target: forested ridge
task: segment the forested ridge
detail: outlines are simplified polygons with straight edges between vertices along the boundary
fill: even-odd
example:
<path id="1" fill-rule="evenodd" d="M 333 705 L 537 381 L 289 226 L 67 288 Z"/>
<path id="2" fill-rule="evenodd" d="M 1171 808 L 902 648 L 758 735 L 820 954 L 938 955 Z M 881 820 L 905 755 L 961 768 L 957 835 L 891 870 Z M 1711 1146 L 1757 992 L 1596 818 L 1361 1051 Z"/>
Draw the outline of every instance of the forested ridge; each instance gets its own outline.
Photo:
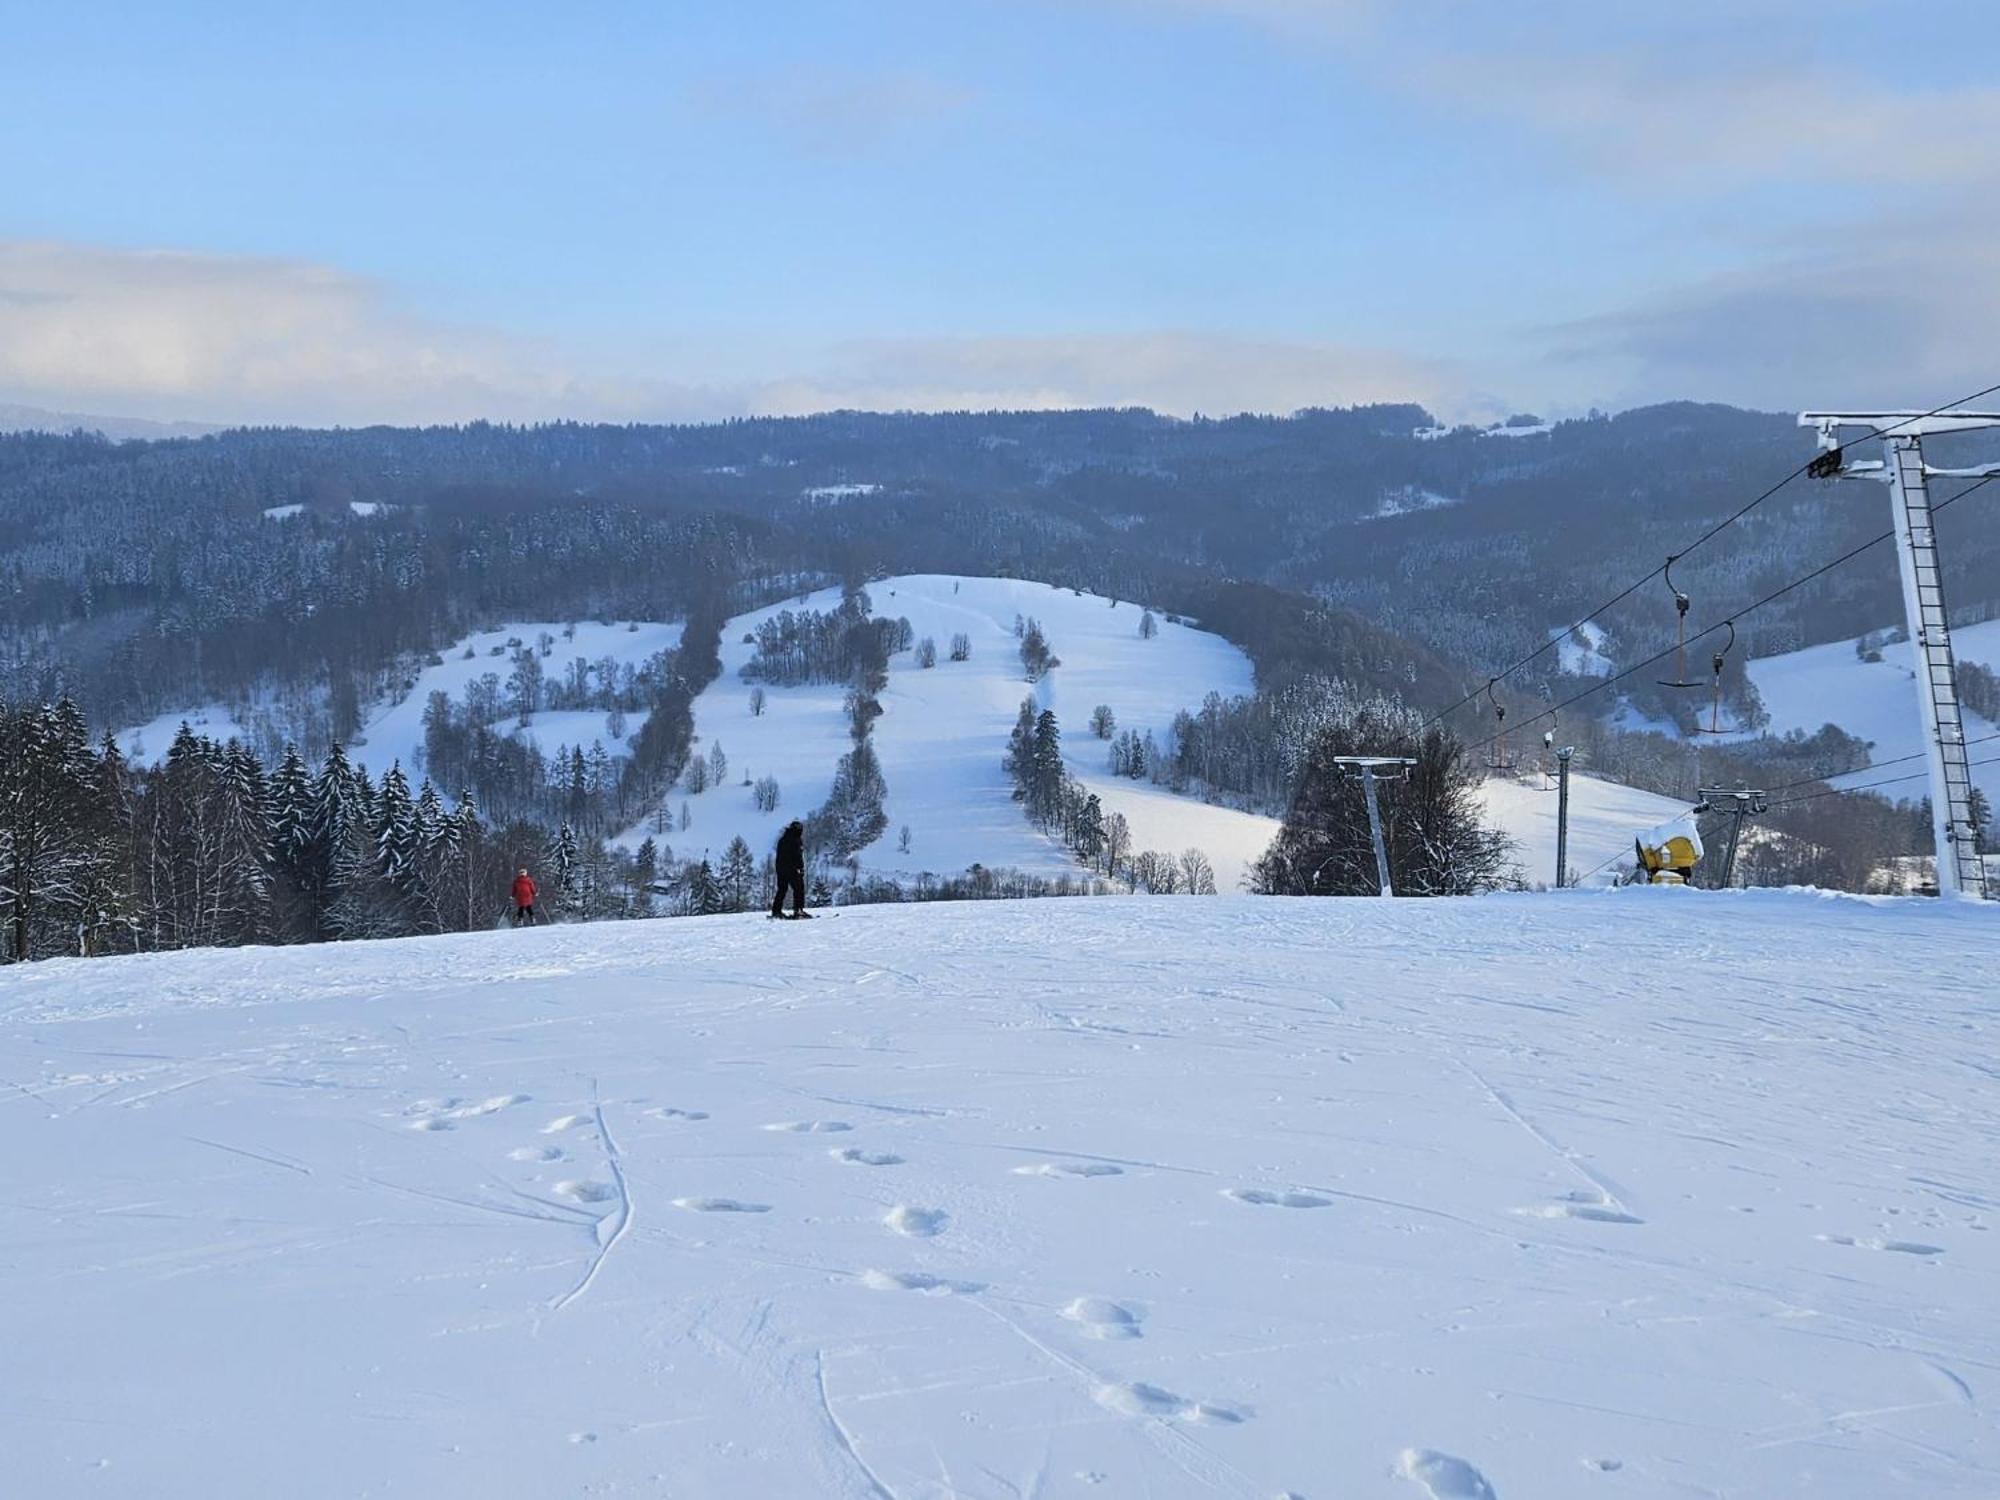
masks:
<path id="1" fill-rule="evenodd" d="M 17 695 L 76 694 L 96 725 L 134 724 L 187 704 L 308 680 L 324 684 L 324 740 L 343 736 L 401 658 L 438 649 L 477 626 L 524 618 L 680 618 L 702 603 L 731 608 L 781 599 L 800 585 L 920 570 L 1022 576 L 1175 607 L 1243 644 L 1264 673 L 1314 669 L 1432 706 L 1483 680 L 1799 464 L 1810 446 L 1789 418 L 1682 404 L 1509 436 L 1432 432 L 1429 414 L 1406 405 L 1186 423 L 1141 411 L 912 415 L 840 414 L 687 427 L 585 426 L 238 430 L 195 439 L 114 444 L 90 435 L 0 436 L 0 645 Z M 1885 520 L 1865 489 L 1799 482 L 1683 563 L 1676 575 L 1705 624 L 1880 529 Z M 1894 569 L 1862 561 L 1746 621 L 1739 660 L 1893 621 L 1898 610 Z M 1976 500 L 1950 515 L 1948 598 L 1968 618 L 2000 610 L 2000 522 Z M 1655 650 L 1672 627 L 1665 587 L 1643 591 L 1602 621 L 1607 651 L 1624 660 Z M 1635 683 L 1639 706 L 1674 715 L 1688 706 Z M 1528 695 L 1549 690 L 1553 659 L 1514 682 Z"/>

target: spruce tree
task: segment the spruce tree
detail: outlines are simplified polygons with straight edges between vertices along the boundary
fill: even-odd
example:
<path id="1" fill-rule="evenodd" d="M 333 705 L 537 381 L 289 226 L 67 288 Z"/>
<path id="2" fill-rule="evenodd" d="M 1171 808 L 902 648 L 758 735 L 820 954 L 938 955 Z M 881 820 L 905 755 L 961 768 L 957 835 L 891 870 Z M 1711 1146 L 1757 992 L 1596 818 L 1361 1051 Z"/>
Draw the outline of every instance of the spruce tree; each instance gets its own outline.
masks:
<path id="1" fill-rule="evenodd" d="M 732 912 L 742 912 L 749 907 L 755 876 L 755 858 L 746 841 L 740 835 L 733 838 L 725 850 L 720 873 L 720 882 L 726 897 L 726 909 Z"/>

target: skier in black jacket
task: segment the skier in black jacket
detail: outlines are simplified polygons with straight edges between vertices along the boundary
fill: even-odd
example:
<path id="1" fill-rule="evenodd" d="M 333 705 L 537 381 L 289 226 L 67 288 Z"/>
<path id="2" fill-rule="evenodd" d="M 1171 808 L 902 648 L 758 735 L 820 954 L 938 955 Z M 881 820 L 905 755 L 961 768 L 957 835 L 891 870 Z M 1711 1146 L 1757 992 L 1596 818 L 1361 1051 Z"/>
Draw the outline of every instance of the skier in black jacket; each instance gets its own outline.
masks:
<path id="1" fill-rule="evenodd" d="M 775 851 L 776 890 L 770 915 L 774 918 L 782 917 L 786 891 L 791 893 L 792 907 L 791 919 L 805 919 L 811 916 L 805 909 L 803 826 L 797 819 L 788 824 L 778 839 Z"/>

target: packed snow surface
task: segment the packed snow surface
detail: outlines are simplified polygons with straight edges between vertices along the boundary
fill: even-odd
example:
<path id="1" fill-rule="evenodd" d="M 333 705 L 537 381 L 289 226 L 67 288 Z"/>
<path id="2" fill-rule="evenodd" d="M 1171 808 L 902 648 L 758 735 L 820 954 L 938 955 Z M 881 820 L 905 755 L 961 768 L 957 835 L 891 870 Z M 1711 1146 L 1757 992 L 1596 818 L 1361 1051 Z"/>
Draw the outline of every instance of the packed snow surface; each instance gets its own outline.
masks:
<path id="1" fill-rule="evenodd" d="M 1830 722 L 1850 734 L 1873 742 L 1872 761 L 1877 766 L 1922 752 L 1923 741 L 1913 655 L 1908 641 L 1882 645 L 1880 662 L 1862 661 L 1851 640 L 1820 645 L 1773 657 L 1752 659 L 1746 668 L 1770 716 L 1770 733 L 1782 734 L 1795 730 L 1811 735 Z M 1968 711 L 1964 714 L 1967 740 L 1972 761 L 1972 778 L 1991 800 L 2000 797 L 2000 726 Z M 2000 619 L 1953 630 L 1952 642 L 1956 658 L 2000 670 Z M 1913 760 L 1888 770 L 1864 770 L 1830 780 L 1832 786 L 1847 786 L 1878 782 L 1891 775 L 1915 773 L 1913 779 L 1880 788 L 1883 796 L 1912 800 L 1928 794 L 1924 761 Z"/>
<path id="2" fill-rule="evenodd" d="M 1028 824 L 1001 763 L 1024 696 L 1057 712 L 1068 769 L 1131 825 L 1134 851 L 1201 848 L 1215 865 L 1219 888 L 1232 891 L 1277 833 L 1277 820 L 1212 805 L 1108 772 L 1109 745 L 1089 733 L 1089 715 L 1100 702 L 1113 708 L 1119 730 L 1150 731 L 1163 750 L 1176 713 L 1197 710 L 1210 690 L 1226 698 L 1254 691 L 1253 667 L 1241 650 L 1220 636 L 1156 616 L 1157 636 L 1141 639 L 1142 606 L 1029 581 L 913 574 L 870 583 L 866 590 L 877 618 L 909 618 L 916 640 L 935 639 L 938 665 L 920 669 L 911 650 L 893 655 L 873 740 L 888 788 L 888 831 L 860 857 L 868 868 L 899 874 L 960 872 L 975 862 L 1048 874 L 1083 873 L 1069 852 Z M 721 743 L 729 769 L 725 784 L 693 797 L 677 789 L 668 802 L 674 815 L 686 801 L 691 827 L 668 835 L 676 855 L 719 854 L 738 835 L 760 854 L 771 848 L 781 827 L 825 801 L 838 758 L 851 750 L 842 683 L 781 688 L 740 678 L 756 653 L 742 638 L 778 612 L 837 609 L 840 591 L 827 590 L 731 619 L 723 633 L 721 674 L 693 705 L 699 751 Z M 1017 615 L 1038 620 L 1061 663 L 1035 685 L 1026 682 L 1013 629 Z M 759 813 L 750 783 L 767 775 L 779 781 L 781 801 L 774 813 Z M 962 632 L 971 640 L 970 660 L 949 661 L 951 637 Z M 765 712 L 752 717 L 749 693 L 764 688 Z M 911 829 L 911 851 L 899 850 L 901 828 Z M 630 843 L 652 829 L 650 821 L 626 835 Z"/>
<path id="3" fill-rule="evenodd" d="M 9 1493 L 30 1496 L 658 1495 L 833 1500 L 1102 1496 L 1341 1500 L 1590 1500 L 1617 1495 L 1989 1498 L 2000 1488 L 2000 1205 L 1994 1040 L 2000 911 L 1951 903 L 1645 889 L 1427 902 L 1142 898 L 844 910 L 806 925 L 731 916 L 327 947 L 40 963 L 1 971 L 0 1426 Z"/>

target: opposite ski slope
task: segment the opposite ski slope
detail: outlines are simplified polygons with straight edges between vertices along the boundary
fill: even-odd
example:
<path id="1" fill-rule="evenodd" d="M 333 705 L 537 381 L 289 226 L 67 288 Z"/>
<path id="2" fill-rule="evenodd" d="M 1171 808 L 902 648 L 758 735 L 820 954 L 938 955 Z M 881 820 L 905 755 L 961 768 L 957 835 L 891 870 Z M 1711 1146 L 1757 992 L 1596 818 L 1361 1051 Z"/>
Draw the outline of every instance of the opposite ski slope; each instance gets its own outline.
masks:
<path id="1" fill-rule="evenodd" d="M 1625 1495 L 1987 1498 L 2000 1491 L 2000 1195 L 1994 1191 L 1998 910 L 1798 894 L 1634 890 L 1433 902 L 1138 898 L 848 910 L 807 925 L 732 916 L 315 948 L 41 963 L 0 972 L 1 1441 L 9 1494 L 55 1497 L 651 1494 L 784 1500 L 1225 1496 L 1237 1500 L 1588 1500 Z"/>
<path id="2" fill-rule="evenodd" d="M 442 691 L 461 709 L 465 688 L 487 672 L 498 676 L 504 685 L 512 669 L 508 641 L 517 640 L 532 647 L 544 632 L 556 640 L 543 665 L 550 680 L 559 679 L 577 656 L 595 663 L 608 656 L 622 665 L 639 666 L 658 653 L 678 645 L 684 628 L 680 622 L 516 622 L 466 636 L 439 653 L 439 663 L 422 667 L 408 692 L 370 708 L 359 736 L 349 748 L 353 759 L 377 777 L 398 763 L 414 783 L 421 778 L 424 746 L 423 717 L 431 692 Z M 610 755 L 618 756 L 648 718 L 644 711 L 628 714 L 625 741 L 611 735 L 601 711 L 538 712 L 524 729 L 510 713 L 488 726 L 498 733 L 532 740 L 551 756 L 564 744 L 585 749 L 601 741 Z M 128 758 L 150 765 L 161 762 L 183 721 L 197 732 L 219 740 L 251 738 L 226 705 L 215 703 L 165 712 L 143 725 L 121 731 L 116 736 Z M 438 788 L 453 797 L 458 788 Z"/>
<path id="3" fill-rule="evenodd" d="M 1879 663 L 1862 662 L 1851 639 L 1749 662 L 1748 670 L 1770 716 L 1770 732 L 1780 734 L 1796 730 L 1812 735 L 1829 722 L 1874 744 L 1871 760 L 1876 765 L 1921 753 L 1923 743 L 1913 659 L 1908 641 L 1883 646 Z M 1992 801 L 2000 800 L 2000 726 L 1967 712 L 1966 733 L 1973 761 L 1972 779 Z M 1833 786 L 1859 785 L 1914 772 L 1914 778 L 1881 788 L 1882 796 L 1910 801 L 1928 795 L 1924 762 L 1914 760 L 1883 770 L 1857 772 L 1830 779 Z M 2000 621 L 1989 621 L 1952 631 L 1953 647 L 1958 658 L 2000 670 Z"/>
<path id="4" fill-rule="evenodd" d="M 866 589 L 878 618 L 908 617 L 917 638 L 935 638 L 939 665 L 921 670 L 910 651 L 894 655 L 873 738 L 888 786 L 888 833 L 861 855 L 867 868 L 901 874 L 960 872 L 975 862 L 1048 874 L 1081 871 L 1066 850 L 1028 825 L 1001 764 L 1023 697 L 1057 712 L 1070 771 L 1133 827 L 1134 850 L 1202 848 L 1216 866 L 1219 887 L 1230 890 L 1276 834 L 1276 821 L 1213 806 L 1107 772 L 1108 745 L 1089 734 L 1088 716 L 1099 702 L 1111 706 L 1121 729 L 1150 730 L 1163 748 L 1176 712 L 1197 709 L 1211 689 L 1229 697 L 1254 691 L 1252 665 L 1239 649 L 1221 637 L 1159 618 L 1156 638 L 1140 639 L 1141 605 L 1019 580 L 915 574 L 873 582 Z M 840 684 L 766 689 L 766 712 L 752 718 L 741 670 L 755 654 L 742 637 L 782 610 L 831 610 L 841 602 L 836 589 L 732 619 L 724 631 L 721 674 L 694 704 L 699 750 L 721 742 L 730 768 L 727 784 L 692 798 L 677 790 L 668 807 L 687 802 L 692 826 L 664 834 L 678 855 L 719 854 L 739 834 L 760 854 L 772 846 L 782 825 L 824 802 L 838 758 L 850 749 Z M 1016 615 L 1037 618 L 1061 663 L 1037 685 L 1026 683 L 1013 630 Z M 776 813 L 760 814 L 745 780 L 776 776 L 783 796 Z M 961 631 L 972 640 L 970 661 L 948 661 L 950 638 Z M 912 830 L 909 854 L 898 851 L 900 829 Z M 652 829 L 650 822 L 626 835 L 631 842 Z"/>

